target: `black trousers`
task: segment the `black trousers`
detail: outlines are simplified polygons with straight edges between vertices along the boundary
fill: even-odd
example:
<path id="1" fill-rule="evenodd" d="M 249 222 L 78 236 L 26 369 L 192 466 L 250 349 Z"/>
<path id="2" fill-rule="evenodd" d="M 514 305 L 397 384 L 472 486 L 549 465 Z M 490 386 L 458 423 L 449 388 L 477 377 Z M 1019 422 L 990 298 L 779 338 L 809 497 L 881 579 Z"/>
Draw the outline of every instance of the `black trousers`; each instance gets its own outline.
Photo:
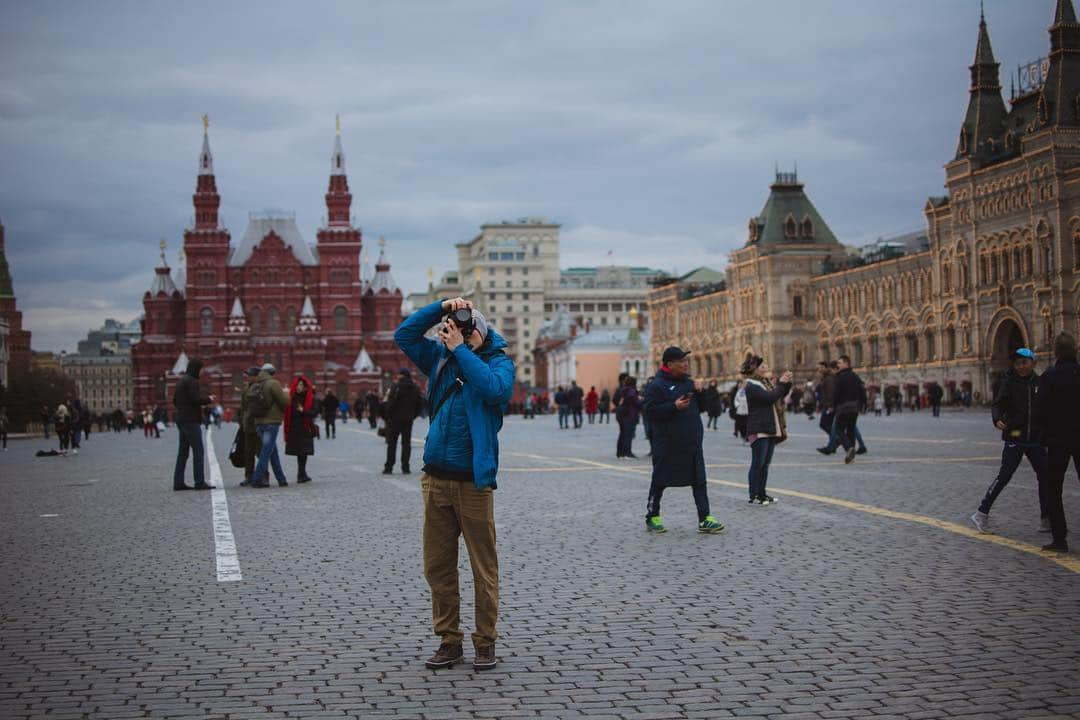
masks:
<path id="1" fill-rule="evenodd" d="M 327 414 L 324 419 L 326 430 L 327 439 L 336 437 L 336 417 Z"/>
<path id="2" fill-rule="evenodd" d="M 1008 484 L 1025 456 L 1027 457 L 1037 477 L 1040 509 L 1040 517 L 1048 518 L 1048 513 L 1045 495 L 1046 484 L 1043 479 L 1047 468 L 1047 449 L 1037 445 L 1023 446 L 1010 442 L 1006 442 L 1003 449 L 1000 469 L 998 474 L 987 491 L 979 507 L 979 512 L 988 513 L 997 497 Z"/>
<path id="3" fill-rule="evenodd" d="M 401 467 L 404 472 L 410 469 L 411 447 L 411 438 L 412 422 L 407 423 L 388 423 L 386 430 L 387 451 L 385 469 L 392 469 L 395 463 L 399 436 L 401 441 Z"/>
<path id="4" fill-rule="evenodd" d="M 1067 534 L 1067 527 L 1062 498 L 1064 478 L 1071 457 L 1075 471 L 1080 475 L 1080 441 L 1076 441 L 1072 446 L 1048 446 L 1047 451 L 1047 468 L 1044 475 L 1046 488 L 1043 493 L 1051 526 L 1052 537 L 1055 543 L 1065 543 Z"/>
<path id="5" fill-rule="evenodd" d="M 855 438 L 854 436 L 856 423 L 858 419 L 858 415 L 855 411 L 854 413 L 840 413 L 836 415 L 837 431 L 838 439 L 846 451 L 855 446 Z"/>
<path id="6" fill-rule="evenodd" d="M 632 452 L 632 443 L 636 430 L 636 421 L 631 421 L 617 418 L 619 426 L 619 434 L 617 442 L 617 457 L 622 457 L 629 456 Z"/>
<path id="7" fill-rule="evenodd" d="M 205 486 L 204 448 L 201 428 L 199 422 L 178 422 L 176 425 L 179 437 L 178 452 L 174 470 L 173 485 L 175 490 L 183 486 L 186 466 L 189 454 L 192 456 L 193 464 L 194 483 L 196 487 Z"/>

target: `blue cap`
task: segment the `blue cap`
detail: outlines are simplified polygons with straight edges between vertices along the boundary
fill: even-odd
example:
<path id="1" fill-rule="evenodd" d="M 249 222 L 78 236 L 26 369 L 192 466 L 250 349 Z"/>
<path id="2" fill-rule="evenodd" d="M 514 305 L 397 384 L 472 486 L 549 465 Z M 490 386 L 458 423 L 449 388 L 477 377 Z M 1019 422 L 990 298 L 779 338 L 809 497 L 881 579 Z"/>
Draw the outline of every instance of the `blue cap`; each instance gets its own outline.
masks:
<path id="1" fill-rule="evenodd" d="M 1032 350 L 1023 347 L 1018 349 L 1014 352 L 1014 358 L 1024 358 L 1032 360 L 1035 360 L 1035 355 Z"/>

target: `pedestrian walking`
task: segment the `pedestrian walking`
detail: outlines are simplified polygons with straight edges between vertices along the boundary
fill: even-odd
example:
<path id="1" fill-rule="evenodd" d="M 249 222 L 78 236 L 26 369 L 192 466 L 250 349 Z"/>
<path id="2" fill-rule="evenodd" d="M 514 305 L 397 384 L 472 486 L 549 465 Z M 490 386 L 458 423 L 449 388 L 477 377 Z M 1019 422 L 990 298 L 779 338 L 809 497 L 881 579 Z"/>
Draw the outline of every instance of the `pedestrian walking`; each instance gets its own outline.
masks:
<path id="1" fill-rule="evenodd" d="M 930 384 L 927 390 L 928 400 L 934 417 L 940 417 L 941 407 L 944 391 L 940 384 L 935 381 Z"/>
<path id="2" fill-rule="evenodd" d="M 408 368 L 400 368 L 396 381 L 389 393 L 384 410 L 386 425 L 386 439 L 387 449 L 383 473 L 388 474 L 392 473 L 397 453 L 397 446 L 400 438 L 401 447 L 400 466 L 403 474 L 410 474 L 411 446 L 411 435 L 413 422 L 420 415 L 423 403 L 421 391 L 412 378 Z"/>
<path id="3" fill-rule="evenodd" d="M 562 386 L 558 386 L 554 396 L 554 401 L 557 411 L 559 429 L 566 429 L 569 427 L 568 416 L 568 402 L 566 392 Z"/>
<path id="4" fill-rule="evenodd" d="M 201 359 L 194 357 L 188 360 L 187 368 L 176 384 L 173 395 L 174 417 L 179 436 L 178 449 L 173 478 L 173 490 L 207 490 L 215 487 L 205 482 L 204 451 L 203 439 L 200 423 L 203 408 L 214 402 L 214 396 L 204 393 L 200 387 L 199 378 L 203 364 Z M 185 484 L 184 478 L 187 461 L 190 454 L 193 465 L 194 488 Z"/>
<path id="5" fill-rule="evenodd" d="M 982 533 L 990 532 L 989 514 L 994 501 L 1012 478 L 1025 456 L 1028 460 L 1037 477 L 1040 512 L 1040 532 L 1050 532 L 1050 524 L 1045 497 L 1047 452 L 1042 443 L 1042 428 L 1038 425 L 1033 409 L 1038 399 L 1039 379 L 1034 369 L 1036 360 L 1034 352 L 1027 348 L 1019 348 L 1012 355 L 1012 367 L 1005 374 L 997 388 L 992 406 L 992 422 L 1002 433 L 1003 446 L 1001 463 L 998 474 L 987 490 L 978 508 L 971 517 L 972 524 Z"/>
<path id="6" fill-rule="evenodd" d="M 358 423 L 361 421 L 364 415 L 365 404 L 365 400 L 363 396 L 358 396 L 354 402 L 353 407 L 354 416 Z"/>
<path id="7" fill-rule="evenodd" d="M 68 400 L 67 405 L 69 412 L 68 422 L 71 447 L 72 454 L 77 454 L 81 446 L 82 430 L 82 420 L 83 408 L 78 398 Z"/>
<path id="8" fill-rule="evenodd" d="M 875 416 L 881 417 L 884 404 L 883 395 L 880 391 L 874 394 L 873 405 Z"/>
<path id="9" fill-rule="evenodd" d="M 1077 361 L 1077 343 L 1075 338 L 1066 332 L 1055 337 L 1054 348 L 1055 365 L 1043 373 L 1039 381 L 1039 390 L 1035 407 L 1036 422 L 1042 429 L 1047 452 L 1044 497 L 1051 526 L 1052 542 L 1042 547 L 1043 551 L 1067 552 L 1067 526 L 1062 497 L 1064 478 L 1071 457 L 1074 469 L 1080 478 L 1080 375 L 1080 365 Z"/>
<path id="10" fill-rule="evenodd" d="M 846 452 L 844 462 L 850 464 L 859 450 L 857 443 L 857 420 L 865 401 L 865 387 L 860 377 L 852 370 L 849 356 L 841 355 L 838 359 L 838 366 L 833 385 L 833 405 L 838 442 L 843 446 Z"/>
<path id="11" fill-rule="evenodd" d="M 7 414 L 6 407 L 0 406 L 0 446 L 3 452 L 7 452 L 8 446 L 7 448 L 9 426 L 10 422 Z"/>
<path id="12" fill-rule="evenodd" d="M 769 368 L 761 356 L 752 356 L 743 363 L 740 371 L 747 379 L 744 387 L 748 406 L 747 432 L 751 450 L 751 464 L 748 476 L 749 504 L 769 505 L 775 502 L 775 498 L 767 494 L 768 472 L 776 445 L 787 439 L 785 418 L 782 401 L 791 389 L 792 374 L 789 370 L 782 374 L 777 385 L 773 385 Z"/>
<path id="13" fill-rule="evenodd" d="M 741 438 L 745 443 L 748 439 L 747 432 L 747 427 L 749 412 L 749 408 L 746 390 L 746 381 L 740 380 L 737 385 L 732 403 L 731 411 L 734 422 L 734 435 Z"/>
<path id="14" fill-rule="evenodd" d="M 348 420 L 349 406 L 347 402 L 343 399 L 339 401 L 338 411 L 339 410 L 341 419 L 343 424 L 347 424 Z"/>
<path id="15" fill-rule="evenodd" d="M 619 399 L 615 414 L 619 429 L 616 453 L 616 458 L 637 458 L 632 451 L 632 445 L 643 402 L 637 390 L 637 379 L 626 374 L 623 379 L 623 384 L 617 394 Z"/>
<path id="16" fill-rule="evenodd" d="M 494 499 L 498 462 L 498 434 L 514 383 L 514 363 L 505 353 L 506 342 L 465 299 L 459 298 L 431 304 L 411 314 L 395 332 L 395 341 L 428 379 L 429 427 L 424 452 L 421 486 L 424 506 L 423 547 L 424 574 L 431 588 L 434 631 L 442 640 L 437 652 L 426 661 L 427 668 L 446 668 L 463 661 L 458 564 L 459 537 L 463 535 L 473 573 L 475 595 L 474 670 L 490 670 L 497 665 L 495 649 L 499 591 L 498 563 L 494 517 Z M 424 336 L 435 325 L 439 325 L 439 342 Z"/>
<path id="17" fill-rule="evenodd" d="M 67 456 L 70 445 L 70 410 L 64 402 L 60 402 L 53 414 L 55 429 L 58 441 L 60 454 Z"/>
<path id="18" fill-rule="evenodd" d="M 713 379 L 704 392 L 704 408 L 708 417 L 707 427 L 713 429 L 714 431 L 718 430 L 718 421 L 722 411 L 722 397 L 718 387 L 717 382 Z"/>
<path id="19" fill-rule="evenodd" d="M 576 381 L 572 380 L 571 385 L 566 392 L 568 411 L 573 421 L 573 428 L 580 429 L 583 424 L 583 389 L 577 385 Z"/>
<path id="20" fill-rule="evenodd" d="M 333 392 L 328 389 L 325 394 L 321 402 L 322 417 L 325 425 L 325 435 L 327 439 L 334 439 L 336 436 L 336 419 L 340 409 L 341 402 Z M 345 416 L 347 417 L 347 404 L 346 406 Z"/>
<path id="21" fill-rule="evenodd" d="M 599 396 L 597 393 L 595 386 L 591 386 L 589 391 L 585 397 L 585 411 L 589 424 L 594 424 L 597 413 L 599 402 Z"/>
<path id="22" fill-rule="evenodd" d="M 523 419 L 534 419 L 535 415 L 535 408 L 536 398 L 534 393 L 527 393 L 523 402 Z"/>
<path id="23" fill-rule="evenodd" d="M 283 416 L 283 425 L 286 454 L 297 457 L 297 467 L 296 480 L 298 484 L 309 483 L 311 479 L 306 470 L 308 458 L 315 454 L 314 440 L 318 435 L 318 429 L 315 420 L 320 414 L 321 407 L 314 401 L 315 389 L 310 380 L 302 375 L 298 375 L 291 384 L 289 391 L 289 404 Z"/>
<path id="24" fill-rule="evenodd" d="M 240 404 L 238 421 L 242 432 L 244 467 L 244 479 L 239 485 L 244 486 L 249 486 L 253 477 L 256 461 L 261 451 L 261 444 L 256 427 L 255 417 L 250 407 L 248 389 L 256 380 L 260 372 L 260 366 L 251 366 L 244 371 L 244 379 L 245 385 L 240 391 Z"/>
<path id="25" fill-rule="evenodd" d="M 377 426 L 378 419 L 381 415 L 381 403 L 378 395 L 374 390 L 370 390 L 366 396 L 366 409 L 369 421 L 369 427 L 374 430 Z"/>
<path id="26" fill-rule="evenodd" d="M 271 363 L 264 363 L 255 381 L 247 389 L 249 411 L 254 415 L 256 431 L 260 442 L 260 453 L 252 477 L 250 488 L 265 488 L 269 486 L 269 470 L 272 470 L 279 486 L 288 486 L 287 479 L 282 467 L 277 445 L 277 437 L 284 417 L 284 413 L 289 404 L 289 399 L 280 383 L 274 376 L 276 369 Z"/>
<path id="27" fill-rule="evenodd" d="M 602 423 L 610 424 L 610 420 L 611 414 L 610 410 L 611 406 L 611 396 L 608 390 L 606 388 L 601 391 L 598 403 L 598 414 L 599 422 Z"/>
<path id="28" fill-rule="evenodd" d="M 146 408 L 142 414 L 142 423 L 144 434 L 144 438 L 149 438 L 152 436 L 153 428 L 153 416 L 150 408 Z"/>
<path id="29" fill-rule="evenodd" d="M 663 351 L 661 368 L 645 388 L 644 411 L 650 420 L 652 436 L 652 475 L 645 518 L 646 530 L 663 534 L 666 530 L 660 515 L 661 498 L 667 487 L 691 487 L 697 511 L 699 533 L 714 534 L 722 532 L 725 527 L 710 514 L 703 448 L 704 429 L 701 419 L 701 410 L 695 395 L 695 385 L 689 374 L 688 352 L 672 345 Z"/>

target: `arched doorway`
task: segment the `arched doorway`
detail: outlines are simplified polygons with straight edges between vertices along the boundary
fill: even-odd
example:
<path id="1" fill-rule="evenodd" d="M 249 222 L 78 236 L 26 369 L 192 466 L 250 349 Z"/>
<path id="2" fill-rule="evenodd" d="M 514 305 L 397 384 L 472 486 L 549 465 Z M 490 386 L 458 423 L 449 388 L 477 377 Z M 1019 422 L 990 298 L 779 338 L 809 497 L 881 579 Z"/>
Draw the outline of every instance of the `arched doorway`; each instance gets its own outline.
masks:
<path id="1" fill-rule="evenodd" d="M 1011 367 L 1011 356 L 1015 350 L 1025 345 L 1023 333 L 1018 324 L 1013 319 L 1004 319 L 998 326 L 993 339 L 990 362 L 990 383 L 991 393 L 996 396 L 998 386 L 1003 375 Z"/>

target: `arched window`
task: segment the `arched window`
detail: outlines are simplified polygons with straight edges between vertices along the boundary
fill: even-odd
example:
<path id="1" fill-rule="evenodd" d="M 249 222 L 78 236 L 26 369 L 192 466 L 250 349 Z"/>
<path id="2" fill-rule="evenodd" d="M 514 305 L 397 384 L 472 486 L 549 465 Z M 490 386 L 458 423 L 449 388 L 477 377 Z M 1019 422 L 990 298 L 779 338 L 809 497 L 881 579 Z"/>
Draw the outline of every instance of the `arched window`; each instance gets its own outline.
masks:
<path id="1" fill-rule="evenodd" d="M 785 222 L 784 229 L 785 237 L 790 238 L 795 238 L 797 235 L 797 227 L 796 222 L 793 217 L 789 215 Z"/>
<path id="2" fill-rule="evenodd" d="M 213 311 L 209 308 L 203 308 L 200 313 L 200 333 L 205 336 L 213 334 Z"/>
<path id="3" fill-rule="evenodd" d="M 252 307 L 248 313 L 249 321 L 252 332 L 258 333 L 261 329 L 261 310 L 257 307 Z"/>
<path id="4" fill-rule="evenodd" d="M 801 233 L 803 237 L 812 238 L 814 233 L 813 223 L 808 215 L 802 220 L 801 227 Z"/>
<path id="5" fill-rule="evenodd" d="M 297 327 L 297 314 L 294 306 L 288 306 L 286 313 L 286 331 L 291 332 Z"/>
<path id="6" fill-rule="evenodd" d="M 280 312 L 275 306 L 271 306 L 267 312 L 267 326 L 266 328 L 268 332 L 279 332 L 281 329 L 281 323 Z"/>
<path id="7" fill-rule="evenodd" d="M 334 325 L 335 331 L 344 332 L 347 328 L 347 309 L 343 306 L 337 306 L 334 310 Z"/>
<path id="8" fill-rule="evenodd" d="M 795 295 L 793 299 L 793 316 L 796 318 L 803 318 L 803 301 L 801 295 Z"/>

